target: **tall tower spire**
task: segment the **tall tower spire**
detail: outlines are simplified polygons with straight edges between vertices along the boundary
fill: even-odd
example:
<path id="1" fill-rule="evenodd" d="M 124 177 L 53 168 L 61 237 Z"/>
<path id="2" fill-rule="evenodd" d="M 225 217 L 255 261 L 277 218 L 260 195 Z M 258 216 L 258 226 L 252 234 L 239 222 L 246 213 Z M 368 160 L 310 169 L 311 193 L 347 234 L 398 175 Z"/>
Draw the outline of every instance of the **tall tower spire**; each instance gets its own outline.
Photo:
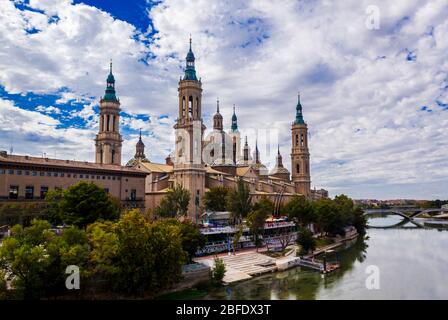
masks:
<path id="1" fill-rule="evenodd" d="M 106 81 L 106 87 L 105 94 L 103 99 L 106 100 L 114 101 L 118 101 L 115 90 L 115 80 L 114 76 L 112 72 L 112 58 L 110 61 L 110 71 Z"/>
<path id="2" fill-rule="evenodd" d="M 231 124 L 231 130 L 232 132 L 236 132 L 238 131 L 237 118 L 235 110 L 235 103 L 233 106 L 233 112 Z"/>
<path id="3" fill-rule="evenodd" d="M 197 81 L 197 79 L 195 67 L 195 57 L 192 50 L 192 40 L 190 35 L 190 45 L 189 50 L 186 57 L 186 65 L 185 72 L 183 80 L 193 80 Z"/>
<path id="4" fill-rule="evenodd" d="M 112 70 L 112 61 L 111 59 L 109 74 L 106 80 L 106 88 L 104 97 L 100 101 L 100 112 L 99 131 L 95 139 L 96 155 L 95 159 L 96 163 L 121 165 L 121 158 L 122 138 L 119 131 L 120 104 L 119 100 L 116 96 L 115 85 L 115 79 Z"/>
<path id="5" fill-rule="evenodd" d="M 223 118 L 221 114 L 220 115 L 219 104 L 219 97 L 217 100 L 217 105 L 216 114 L 214 115 L 213 122 L 214 122 L 213 125 L 214 130 L 223 131 Z"/>
<path id="6" fill-rule="evenodd" d="M 175 147 L 174 164 L 174 183 L 182 186 L 190 191 L 190 198 L 188 212 L 189 217 L 194 221 L 197 221 L 200 213 L 200 204 L 205 191 L 205 178 L 206 172 L 202 156 L 203 138 L 204 132 L 206 127 L 203 123 L 201 106 L 202 96 L 202 83 L 197 79 L 195 67 L 195 58 L 192 49 L 191 37 L 190 36 L 189 50 L 186 56 L 186 65 L 184 77 L 179 82 L 178 92 L 179 94 L 178 118 L 174 126 L 176 143 Z"/>
<path id="7" fill-rule="evenodd" d="M 309 162 L 310 156 L 308 146 L 308 139 L 307 124 L 304 122 L 302 112 L 302 106 L 300 100 L 300 93 L 298 96 L 298 102 L 296 108 L 296 116 L 295 120 L 292 124 L 291 130 L 292 136 L 291 165 L 292 180 L 295 186 L 296 192 L 301 194 L 308 198 L 310 197 L 311 192 L 310 187 L 311 183 Z"/>
<path id="8" fill-rule="evenodd" d="M 258 147 L 258 140 L 256 139 L 255 151 L 254 154 L 255 162 L 256 164 L 260 164 L 261 163 L 260 161 L 260 157 Z"/>
<path id="9" fill-rule="evenodd" d="M 303 117 L 302 110 L 302 106 L 300 100 L 300 91 L 298 94 L 298 100 L 296 108 L 296 116 L 295 123 L 298 124 L 303 124 L 305 123 Z"/>
<path id="10" fill-rule="evenodd" d="M 136 152 L 134 157 L 137 159 L 138 158 L 143 159 L 141 160 L 146 159 L 145 152 L 145 146 L 142 140 L 142 135 L 141 130 L 140 128 L 139 135 L 139 139 L 136 145 Z"/>
<path id="11" fill-rule="evenodd" d="M 247 138 L 247 136 L 245 136 L 245 142 L 243 150 L 243 160 L 245 165 L 247 165 L 249 160 L 249 148 Z"/>

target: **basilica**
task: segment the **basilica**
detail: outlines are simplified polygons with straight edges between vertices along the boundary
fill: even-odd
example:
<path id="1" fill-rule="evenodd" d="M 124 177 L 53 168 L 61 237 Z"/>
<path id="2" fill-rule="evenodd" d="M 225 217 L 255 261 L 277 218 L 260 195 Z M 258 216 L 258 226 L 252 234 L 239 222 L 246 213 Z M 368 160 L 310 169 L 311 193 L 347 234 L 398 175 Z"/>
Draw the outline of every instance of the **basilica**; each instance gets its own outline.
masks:
<path id="1" fill-rule="evenodd" d="M 206 127 L 202 117 L 202 82 L 196 73 L 194 56 L 190 38 L 190 47 L 186 57 L 185 71 L 178 84 L 178 116 L 174 125 L 175 137 L 173 152 L 166 157 L 165 163 L 154 163 L 145 154 L 145 146 L 141 136 L 136 146 L 135 156 L 123 167 L 122 150 L 123 141 L 120 131 L 120 101 L 116 94 L 115 81 L 111 63 L 104 96 L 100 100 L 99 131 L 95 139 L 95 162 L 56 159 L 10 154 L 0 150 L 0 202 L 44 202 L 46 193 L 53 189 L 64 189 L 81 181 L 93 182 L 121 201 L 124 207 L 147 209 L 154 209 L 172 187 L 180 185 L 189 190 L 190 196 L 188 215 L 195 222 L 204 211 L 202 202 L 205 192 L 213 187 L 220 186 L 235 188 L 240 178 L 249 188 L 254 202 L 265 196 L 272 200 L 278 213 L 281 204 L 287 202 L 292 196 L 299 194 L 311 199 L 327 197 L 328 191 L 311 189 L 307 125 L 302 114 L 302 107 L 299 96 L 295 111 L 295 118 L 291 125 L 291 170 L 284 167 L 279 148 L 275 166 L 270 172 L 262 162 L 257 142 L 252 156 L 246 136 L 243 145 L 234 106 L 230 130 L 225 130 L 218 99 L 211 132 L 205 136 Z"/>
<path id="2" fill-rule="evenodd" d="M 165 163 L 154 163 L 147 159 L 141 135 L 136 147 L 135 156 L 126 165 L 147 172 L 145 188 L 145 208 L 155 208 L 168 190 L 178 183 L 191 192 L 189 214 L 192 219 L 201 213 L 201 200 L 208 189 L 216 186 L 235 187 L 239 178 L 249 186 L 254 202 L 263 197 L 270 198 L 276 205 L 276 209 L 288 200 L 297 193 L 313 199 L 329 196 L 326 190 L 311 190 L 307 126 L 302 114 L 302 107 L 299 96 L 295 111 L 295 118 L 291 125 L 291 172 L 283 166 L 282 156 L 278 148 L 275 166 L 270 172 L 262 162 L 257 143 L 252 157 L 246 137 L 243 146 L 234 105 L 231 126 L 227 132 L 223 125 L 223 117 L 220 113 L 219 99 L 216 103 L 216 112 L 213 117 L 213 129 L 207 136 L 203 136 L 206 128 L 202 118 L 202 81 L 196 74 L 195 59 L 190 38 L 190 46 L 186 58 L 185 72 L 178 84 L 178 117 L 174 126 L 175 134 L 174 152 L 167 157 Z M 115 136 L 116 151 L 120 150 L 120 136 Z M 109 150 L 107 159 L 114 159 L 113 150 Z M 97 158 L 102 155 L 97 153 Z"/>

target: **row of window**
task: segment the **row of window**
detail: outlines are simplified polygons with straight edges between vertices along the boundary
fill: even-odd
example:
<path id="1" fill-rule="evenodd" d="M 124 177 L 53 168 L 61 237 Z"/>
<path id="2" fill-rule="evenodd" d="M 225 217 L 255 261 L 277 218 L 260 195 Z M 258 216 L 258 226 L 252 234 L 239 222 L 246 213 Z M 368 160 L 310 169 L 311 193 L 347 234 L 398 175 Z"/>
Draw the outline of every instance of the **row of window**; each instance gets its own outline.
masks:
<path id="1" fill-rule="evenodd" d="M 35 189 L 33 185 L 29 185 L 25 187 L 25 199 L 45 199 L 45 197 L 49 189 L 48 186 L 41 186 L 40 188 L 40 192 L 37 198 L 34 194 Z M 9 192 L 9 199 L 18 199 L 19 197 L 19 186 L 15 185 L 10 185 Z M 137 198 L 137 193 L 136 189 L 131 189 L 130 200 L 136 200 Z M 109 188 L 104 188 L 104 189 L 108 194 L 109 192 Z M 57 187 L 54 189 L 58 189 L 60 190 L 62 188 Z M 125 191 L 128 192 L 128 190 Z"/>
<path id="2" fill-rule="evenodd" d="M 32 171 L 19 170 L 7 169 L 9 170 L 0 169 L 0 174 L 20 175 L 31 176 L 37 176 L 58 177 L 77 178 L 81 179 L 112 180 L 120 180 L 120 177 L 110 176 L 93 175 L 87 174 L 66 173 L 54 172 Z"/>

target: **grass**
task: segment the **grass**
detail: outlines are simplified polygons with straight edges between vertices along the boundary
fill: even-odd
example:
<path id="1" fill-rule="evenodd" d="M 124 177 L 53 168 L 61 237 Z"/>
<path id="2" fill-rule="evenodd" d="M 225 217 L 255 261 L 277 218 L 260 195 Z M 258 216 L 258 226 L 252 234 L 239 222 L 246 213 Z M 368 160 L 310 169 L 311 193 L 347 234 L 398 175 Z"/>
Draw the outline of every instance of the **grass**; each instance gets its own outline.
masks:
<path id="1" fill-rule="evenodd" d="M 318 248 L 326 246 L 334 243 L 334 240 L 332 238 L 328 237 L 324 237 L 316 239 L 316 248 Z"/>

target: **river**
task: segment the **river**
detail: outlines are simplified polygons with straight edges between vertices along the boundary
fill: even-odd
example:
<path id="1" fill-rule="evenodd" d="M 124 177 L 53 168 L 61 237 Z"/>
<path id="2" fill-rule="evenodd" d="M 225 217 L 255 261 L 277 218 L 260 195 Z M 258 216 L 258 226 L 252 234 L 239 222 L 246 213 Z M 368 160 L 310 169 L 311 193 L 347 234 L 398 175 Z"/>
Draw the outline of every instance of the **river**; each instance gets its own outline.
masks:
<path id="1" fill-rule="evenodd" d="M 448 299 L 448 230 L 426 229 L 414 227 L 410 222 L 397 228 L 385 229 L 368 229 L 367 233 L 364 238 L 359 238 L 351 247 L 340 250 L 329 257 L 329 261 L 338 260 L 341 264 L 341 269 L 324 277 L 317 272 L 298 267 L 287 271 L 267 274 L 247 281 L 209 291 L 204 299 L 323 299 Z M 402 219 L 396 216 L 370 219 L 369 224 L 377 226 L 394 225 Z M 366 279 L 370 276 L 368 283 L 376 283 L 380 288 L 367 288 Z M 372 282 L 373 273 L 366 273 L 369 269 L 374 271 L 378 277 Z"/>

